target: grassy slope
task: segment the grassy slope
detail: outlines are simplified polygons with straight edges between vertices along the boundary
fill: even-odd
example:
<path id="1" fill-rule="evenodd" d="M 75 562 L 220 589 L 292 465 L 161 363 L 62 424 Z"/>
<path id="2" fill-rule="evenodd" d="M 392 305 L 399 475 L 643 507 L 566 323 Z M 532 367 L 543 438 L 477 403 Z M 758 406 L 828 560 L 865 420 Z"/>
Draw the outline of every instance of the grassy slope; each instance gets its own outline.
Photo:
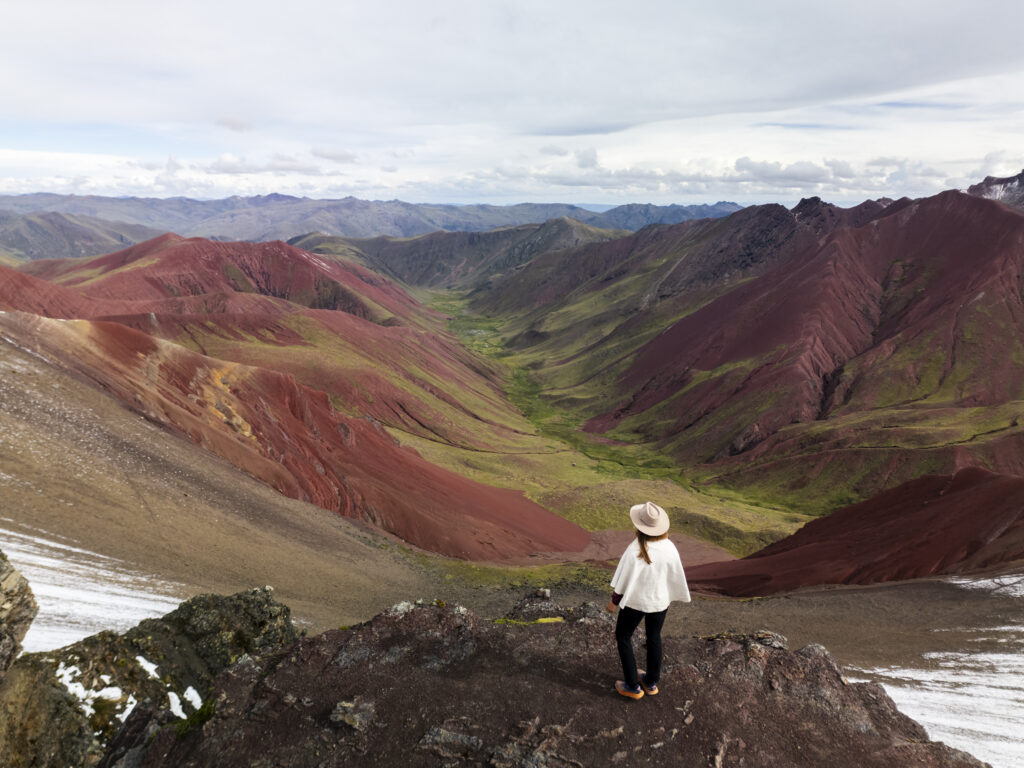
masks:
<path id="1" fill-rule="evenodd" d="M 453 316 L 451 328 L 470 349 L 507 365 L 507 390 L 510 400 L 521 409 L 536 433 L 526 451 L 468 452 L 405 434 L 395 433 L 401 440 L 420 451 L 426 458 L 476 480 L 498 486 L 522 489 L 531 499 L 591 530 L 630 528 L 625 511 L 638 500 L 653 499 L 665 507 L 687 532 L 743 555 L 794 531 L 808 518 L 786 509 L 753 503 L 691 484 L 680 478 L 678 465 L 647 446 L 616 443 L 587 435 L 579 429 L 580 417 L 552 405 L 525 366 L 533 361 L 504 349 L 501 319 L 475 317 L 465 310 L 465 301 L 450 293 L 438 295 L 432 306 Z"/>
<path id="2" fill-rule="evenodd" d="M 757 451 L 705 464 L 728 454 L 738 424 L 754 424 L 769 403 L 792 395 L 783 389 L 759 388 L 697 417 L 692 427 L 679 432 L 679 404 L 696 388 L 729 393 L 778 352 L 773 364 L 786 361 L 785 349 L 693 373 L 674 395 L 603 434 L 629 465 L 649 468 L 666 463 L 665 457 L 674 456 L 690 479 L 740 503 L 794 510 L 799 515 L 819 515 L 925 473 L 953 471 L 961 459 L 1002 471 L 1019 471 L 1008 457 L 1024 445 L 1024 391 L 1017 391 L 1018 371 L 1024 364 L 1024 348 L 1011 307 L 971 302 L 948 319 L 908 328 L 882 345 L 848 361 L 837 385 L 840 394 L 850 390 L 851 398 L 836 397 L 825 419 L 786 425 L 769 441 L 784 457 L 772 459 Z M 644 299 L 701 245 L 685 241 L 679 248 L 633 260 L 631 272 L 593 276 L 566 295 L 533 310 L 522 308 L 488 318 L 485 329 L 501 333 L 489 343 L 493 352 L 505 349 L 506 361 L 519 371 L 518 385 L 531 390 L 533 417 L 546 431 L 593 454 L 608 448 L 589 445 L 577 429 L 590 416 L 615 409 L 622 402 L 615 385 L 639 348 L 658 333 L 715 298 L 710 288 L 648 304 Z M 896 260 L 893 279 L 881 300 L 880 328 L 927 294 L 933 274 L 927 268 L 900 276 Z M 556 277 L 555 259 L 530 264 L 537 289 Z"/>
<path id="3" fill-rule="evenodd" d="M 604 242 L 626 236 L 627 231 L 599 229 L 570 219 L 554 219 L 540 224 L 530 224 L 481 232 L 437 232 L 411 237 L 344 238 L 313 234 L 293 239 L 292 244 L 318 254 L 359 262 L 406 285 L 415 285 L 437 289 L 470 290 L 520 266 L 537 255 L 588 243 Z"/>

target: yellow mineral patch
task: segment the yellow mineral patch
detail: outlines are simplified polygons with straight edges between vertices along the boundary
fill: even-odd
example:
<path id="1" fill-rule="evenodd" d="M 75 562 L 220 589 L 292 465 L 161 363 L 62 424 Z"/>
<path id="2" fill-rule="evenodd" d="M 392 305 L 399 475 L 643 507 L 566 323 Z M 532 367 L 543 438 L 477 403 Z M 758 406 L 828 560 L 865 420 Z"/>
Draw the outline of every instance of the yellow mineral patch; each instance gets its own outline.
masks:
<path id="1" fill-rule="evenodd" d="M 208 409 L 222 421 L 230 426 L 239 434 L 250 439 L 254 439 L 251 426 L 235 409 L 232 404 L 236 398 L 230 391 L 229 385 L 236 365 L 229 364 L 224 366 L 209 368 L 208 373 L 207 384 L 201 385 L 202 396 L 208 405 Z"/>

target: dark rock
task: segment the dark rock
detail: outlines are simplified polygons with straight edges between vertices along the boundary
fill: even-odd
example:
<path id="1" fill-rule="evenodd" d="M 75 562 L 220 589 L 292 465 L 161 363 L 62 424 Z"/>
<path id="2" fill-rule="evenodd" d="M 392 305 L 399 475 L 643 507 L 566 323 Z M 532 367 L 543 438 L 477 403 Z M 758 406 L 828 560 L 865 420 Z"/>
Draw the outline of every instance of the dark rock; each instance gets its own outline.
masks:
<path id="1" fill-rule="evenodd" d="M 544 597 L 530 596 L 502 620 L 486 621 L 458 606 L 402 604 L 364 624 L 300 640 L 283 653 L 241 661 L 219 674 L 212 693 L 217 705 L 209 720 L 183 735 L 161 725 L 167 713 L 138 707 L 114 744 L 119 755 L 134 755 L 130 764 L 107 757 L 102 766 L 121 768 L 308 766 L 410 766 L 465 765 L 533 768 L 627 764 L 715 766 L 819 766 L 868 768 L 913 765 L 935 768 L 976 768 L 983 765 L 964 753 L 930 742 L 921 727 L 897 711 L 891 699 L 876 685 L 848 684 L 827 652 L 818 645 L 788 652 L 784 638 L 771 632 L 687 639 L 665 638 L 665 662 L 660 695 L 632 703 L 615 694 L 611 685 L 620 674 L 610 618 L 591 616 L 590 608 L 567 609 Z"/>
<path id="2" fill-rule="evenodd" d="M 567 607 L 550 598 L 550 590 L 537 590 L 547 595 L 535 593 L 525 596 L 511 608 L 504 618 L 509 622 L 536 622 L 543 623 L 547 621 L 594 621 L 612 624 L 614 620 L 604 607 L 592 602 L 583 603 L 575 607 Z"/>
<path id="3" fill-rule="evenodd" d="M 14 663 L 0 689 L 0 765 L 10 768 L 25 766 L 50 766 L 66 768 L 96 764 L 130 712 L 139 704 L 152 714 L 140 734 L 150 738 L 149 721 L 188 723 L 209 714 L 208 697 L 215 675 L 247 654 L 265 655 L 295 641 L 288 608 L 274 600 L 268 587 L 230 596 L 202 595 L 181 604 L 176 610 L 159 619 L 149 619 L 123 634 L 103 632 L 56 651 L 23 655 Z"/>
<path id="4" fill-rule="evenodd" d="M 39 609 L 26 579 L 10 563 L 4 554 L 0 551 L 0 681 L 21 651 L 21 642 Z"/>

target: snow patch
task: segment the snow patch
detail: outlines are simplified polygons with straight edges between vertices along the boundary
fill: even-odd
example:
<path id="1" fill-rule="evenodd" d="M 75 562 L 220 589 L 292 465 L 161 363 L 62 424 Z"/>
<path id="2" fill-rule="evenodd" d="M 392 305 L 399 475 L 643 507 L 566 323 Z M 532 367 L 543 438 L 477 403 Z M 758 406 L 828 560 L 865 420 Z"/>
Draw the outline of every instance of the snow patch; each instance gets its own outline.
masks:
<path id="1" fill-rule="evenodd" d="M 3 541 L 3 550 L 10 561 L 29 581 L 39 607 L 39 612 L 22 642 L 26 652 L 48 651 L 63 647 L 103 630 L 126 631 L 143 619 L 161 616 L 178 607 L 181 599 L 170 595 L 184 591 L 180 586 L 157 580 L 129 568 L 120 561 L 83 548 L 65 537 L 18 523 L 6 517 L 0 517 L 0 537 Z"/>
<path id="2" fill-rule="evenodd" d="M 202 707 L 202 699 L 196 690 L 190 685 L 183 694 L 185 699 L 197 710 Z"/>
<path id="3" fill-rule="evenodd" d="M 181 719 L 187 719 L 187 716 L 183 710 L 179 696 L 174 691 L 168 691 L 169 706 L 172 713 Z"/>
<path id="4" fill-rule="evenodd" d="M 962 578 L 950 578 L 949 582 L 965 590 L 982 590 L 990 593 L 1020 598 L 1024 598 L 1024 573 L 982 579 Z"/>
<path id="5" fill-rule="evenodd" d="M 76 665 L 67 666 L 61 660 L 55 673 L 57 678 L 68 692 L 78 700 L 80 708 L 87 717 L 95 713 L 94 703 L 99 699 L 114 701 L 121 700 L 123 693 L 120 687 L 107 685 L 99 690 L 92 690 L 86 687 L 79 679 L 82 673 Z M 105 683 L 110 681 L 107 676 Z"/>
<path id="6" fill-rule="evenodd" d="M 120 721 L 123 723 L 134 709 L 138 702 L 133 694 L 129 694 L 128 699 L 126 700 L 124 708 L 117 716 Z"/>
<path id="7" fill-rule="evenodd" d="M 147 660 L 147 659 L 140 655 L 136 656 L 136 660 L 142 668 L 146 671 L 150 678 L 157 680 L 159 680 L 159 677 L 157 673 L 157 665 Z"/>
<path id="8" fill-rule="evenodd" d="M 931 738 L 965 750 L 996 768 L 1015 768 L 1024 765 L 1024 740 L 1018 738 L 1020 723 L 1024 721 L 1024 622 L 1019 624 L 988 627 L 955 628 L 959 632 L 972 632 L 969 643 L 996 643 L 999 652 L 969 652 L 969 645 L 963 651 L 925 653 L 917 665 L 902 667 L 884 667 L 868 669 L 848 668 L 857 674 L 855 681 L 870 680 L 881 683 L 901 711 L 922 724 Z M 985 579 L 953 578 L 948 581 L 965 591 L 978 591 L 1024 599 L 1024 574 Z"/>

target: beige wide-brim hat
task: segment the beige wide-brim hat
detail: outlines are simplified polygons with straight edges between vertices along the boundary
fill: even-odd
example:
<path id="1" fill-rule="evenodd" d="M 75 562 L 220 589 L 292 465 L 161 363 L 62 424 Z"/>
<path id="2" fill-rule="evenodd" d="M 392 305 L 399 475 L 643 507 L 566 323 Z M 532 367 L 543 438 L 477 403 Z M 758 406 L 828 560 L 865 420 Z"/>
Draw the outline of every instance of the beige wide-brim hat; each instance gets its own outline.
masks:
<path id="1" fill-rule="evenodd" d="M 631 519 L 636 528 L 647 535 L 658 536 L 668 531 L 670 524 L 668 516 L 664 509 L 650 501 L 630 507 L 630 514 Z"/>

